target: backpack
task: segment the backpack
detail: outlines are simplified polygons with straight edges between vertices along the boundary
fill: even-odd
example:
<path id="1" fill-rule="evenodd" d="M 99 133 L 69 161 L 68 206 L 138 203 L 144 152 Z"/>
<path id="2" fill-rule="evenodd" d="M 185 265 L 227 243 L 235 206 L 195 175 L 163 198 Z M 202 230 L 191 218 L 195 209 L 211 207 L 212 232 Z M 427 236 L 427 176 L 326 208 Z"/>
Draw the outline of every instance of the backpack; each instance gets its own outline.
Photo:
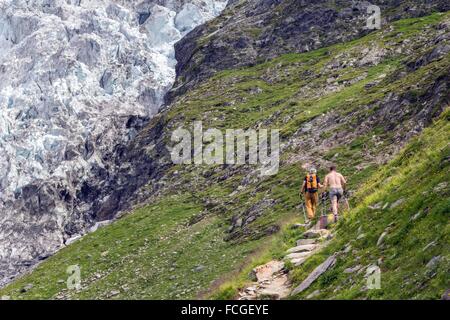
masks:
<path id="1" fill-rule="evenodd" d="M 306 190 L 311 193 L 316 192 L 317 192 L 318 188 L 317 174 L 308 174 L 306 177 Z"/>

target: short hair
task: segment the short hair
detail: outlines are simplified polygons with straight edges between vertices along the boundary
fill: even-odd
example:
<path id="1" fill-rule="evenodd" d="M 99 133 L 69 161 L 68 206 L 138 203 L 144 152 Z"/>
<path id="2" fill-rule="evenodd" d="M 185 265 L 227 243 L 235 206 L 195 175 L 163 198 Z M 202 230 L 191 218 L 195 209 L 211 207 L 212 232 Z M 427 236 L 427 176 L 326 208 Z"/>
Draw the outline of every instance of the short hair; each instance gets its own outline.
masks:
<path id="1" fill-rule="evenodd" d="M 335 171 L 336 169 L 336 165 L 331 165 L 330 167 L 330 171 Z"/>

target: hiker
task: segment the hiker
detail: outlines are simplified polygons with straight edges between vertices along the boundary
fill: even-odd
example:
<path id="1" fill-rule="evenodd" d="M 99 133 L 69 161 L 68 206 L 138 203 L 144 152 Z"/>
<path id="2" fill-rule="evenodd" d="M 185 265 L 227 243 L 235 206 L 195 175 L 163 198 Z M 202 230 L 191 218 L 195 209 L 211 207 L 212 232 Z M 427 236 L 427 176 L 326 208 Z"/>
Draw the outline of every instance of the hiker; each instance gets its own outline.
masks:
<path id="1" fill-rule="evenodd" d="M 309 173 L 305 176 L 302 187 L 300 191 L 302 193 L 304 193 L 305 198 L 305 202 L 307 214 L 307 218 L 310 220 L 314 219 L 318 202 L 318 189 L 324 187 L 320 183 L 320 179 L 317 174 L 317 170 L 313 167 L 309 169 Z"/>
<path id="2" fill-rule="evenodd" d="M 330 172 L 326 175 L 324 182 L 324 187 L 325 191 L 329 186 L 329 197 L 331 201 L 332 209 L 335 221 L 335 223 L 338 219 L 338 212 L 339 200 L 343 197 L 345 188 L 347 183 L 345 179 L 342 174 L 338 173 L 336 170 L 336 166 L 332 165 L 330 168 Z"/>

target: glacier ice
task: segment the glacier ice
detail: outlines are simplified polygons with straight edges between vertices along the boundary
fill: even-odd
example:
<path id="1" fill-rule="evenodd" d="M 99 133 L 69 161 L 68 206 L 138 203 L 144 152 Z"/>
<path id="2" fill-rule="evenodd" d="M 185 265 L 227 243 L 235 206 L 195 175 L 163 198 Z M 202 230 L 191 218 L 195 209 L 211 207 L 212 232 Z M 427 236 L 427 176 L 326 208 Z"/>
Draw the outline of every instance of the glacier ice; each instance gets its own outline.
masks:
<path id="1" fill-rule="evenodd" d="M 81 181 L 87 177 L 93 166 L 104 168 L 103 155 L 120 142 L 125 143 L 133 137 L 136 130 L 126 125 L 131 116 L 147 120 L 157 113 L 163 102 L 164 95 L 175 81 L 175 61 L 174 44 L 195 27 L 217 16 L 225 7 L 228 1 L 199 0 L 0 0 L 0 284 L 36 260 L 54 252 L 75 233 L 86 229 L 92 221 L 83 216 L 83 208 L 72 209 L 66 204 L 72 202 L 75 207 Z M 47 195 L 56 193 L 60 196 L 57 200 Z"/>

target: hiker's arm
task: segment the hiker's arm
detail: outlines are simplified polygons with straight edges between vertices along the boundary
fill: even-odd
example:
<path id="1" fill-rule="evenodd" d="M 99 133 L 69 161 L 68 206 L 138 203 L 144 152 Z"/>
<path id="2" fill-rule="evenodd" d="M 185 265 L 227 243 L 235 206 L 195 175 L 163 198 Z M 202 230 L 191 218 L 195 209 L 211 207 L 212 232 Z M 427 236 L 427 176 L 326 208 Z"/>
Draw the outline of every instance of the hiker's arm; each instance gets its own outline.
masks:
<path id="1" fill-rule="evenodd" d="M 347 190 L 346 189 L 347 182 L 345 178 L 341 175 L 340 177 L 341 179 L 341 183 L 343 187 L 343 190 Z"/>
<path id="2" fill-rule="evenodd" d="M 322 187 L 325 189 L 327 188 L 328 184 L 328 176 L 326 176 L 324 180 L 324 183 Z"/>
<path id="3" fill-rule="evenodd" d="M 318 179 L 318 186 L 319 188 L 323 188 L 325 186 L 323 185 L 322 185 L 319 178 Z"/>
<path id="4" fill-rule="evenodd" d="M 305 191 L 305 187 L 306 183 L 304 180 L 302 186 L 300 190 L 300 195 L 304 193 Z"/>

